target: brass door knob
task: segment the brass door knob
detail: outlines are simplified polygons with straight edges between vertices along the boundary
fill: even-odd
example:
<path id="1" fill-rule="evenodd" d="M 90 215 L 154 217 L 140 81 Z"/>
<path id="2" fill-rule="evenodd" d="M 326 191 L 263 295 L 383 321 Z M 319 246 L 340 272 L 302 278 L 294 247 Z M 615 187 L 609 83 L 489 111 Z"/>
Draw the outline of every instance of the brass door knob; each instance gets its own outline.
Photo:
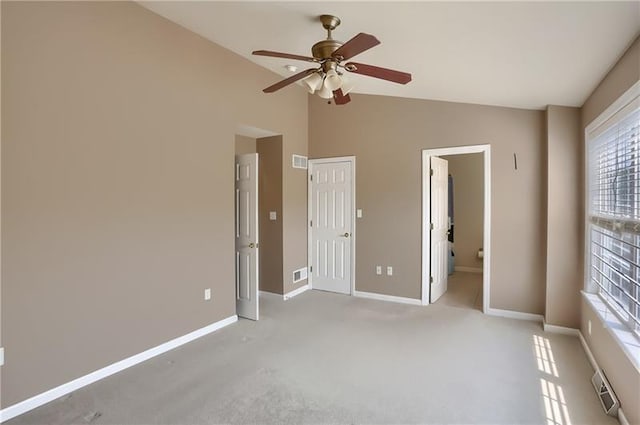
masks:
<path id="1" fill-rule="evenodd" d="M 249 248 L 255 248 L 255 244 L 254 243 L 250 243 L 249 246 Z"/>
<path id="2" fill-rule="evenodd" d="M 342 235 L 341 236 L 346 238 L 350 237 L 350 233 L 346 232 Z"/>

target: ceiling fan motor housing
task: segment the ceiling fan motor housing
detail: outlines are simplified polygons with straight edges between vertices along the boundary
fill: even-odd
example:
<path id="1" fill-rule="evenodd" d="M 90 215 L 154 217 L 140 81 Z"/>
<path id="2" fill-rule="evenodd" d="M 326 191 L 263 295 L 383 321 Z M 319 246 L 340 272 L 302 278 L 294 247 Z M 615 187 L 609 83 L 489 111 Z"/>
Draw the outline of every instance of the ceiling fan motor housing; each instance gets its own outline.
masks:
<path id="1" fill-rule="evenodd" d="M 326 39 L 328 40 L 323 40 L 313 45 L 312 49 L 312 53 L 313 57 L 317 59 L 322 60 L 330 58 L 334 51 L 338 49 L 343 43 L 343 42 L 331 39 Z"/>

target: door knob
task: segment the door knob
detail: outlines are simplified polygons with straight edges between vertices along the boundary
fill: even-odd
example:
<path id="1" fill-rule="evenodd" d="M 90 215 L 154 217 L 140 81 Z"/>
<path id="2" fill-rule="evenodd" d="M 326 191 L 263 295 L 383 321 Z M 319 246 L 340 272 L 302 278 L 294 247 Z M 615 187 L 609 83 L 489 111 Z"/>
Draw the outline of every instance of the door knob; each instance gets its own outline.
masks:
<path id="1" fill-rule="evenodd" d="M 254 243 L 250 243 L 249 246 L 249 248 L 254 248 L 255 246 L 255 244 Z"/>
<path id="2" fill-rule="evenodd" d="M 340 236 L 347 238 L 350 236 L 350 233 L 346 232 L 342 235 Z"/>

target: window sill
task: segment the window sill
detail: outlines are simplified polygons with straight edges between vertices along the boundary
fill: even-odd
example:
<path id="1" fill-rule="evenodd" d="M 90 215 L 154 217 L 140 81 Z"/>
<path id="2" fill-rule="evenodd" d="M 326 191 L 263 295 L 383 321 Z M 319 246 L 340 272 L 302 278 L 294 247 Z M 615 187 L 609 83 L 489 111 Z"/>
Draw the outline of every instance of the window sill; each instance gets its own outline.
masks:
<path id="1" fill-rule="evenodd" d="M 611 334 L 613 338 L 621 347 L 623 351 L 637 371 L 640 372 L 640 340 L 618 317 L 604 301 L 596 294 L 589 293 L 582 291 L 583 296 L 602 322 L 603 327 Z"/>

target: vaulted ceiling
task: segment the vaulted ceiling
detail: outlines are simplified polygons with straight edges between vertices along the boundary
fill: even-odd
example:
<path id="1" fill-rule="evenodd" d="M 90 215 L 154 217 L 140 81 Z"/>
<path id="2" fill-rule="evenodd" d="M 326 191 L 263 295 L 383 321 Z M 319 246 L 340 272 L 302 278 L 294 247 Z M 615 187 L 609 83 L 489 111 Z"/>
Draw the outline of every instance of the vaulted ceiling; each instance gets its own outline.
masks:
<path id="1" fill-rule="evenodd" d="M 361 31 L 375 35 L 382 44 L 356 57 L 356 61 L 413 73 L 413 81 L 405 86 L 361 76 L 354 76 L 356 87 L 353 93 L 362 93 L 538 109 L 549 105 L 581 106 L 599 82 L 640 32 L 640 2 L 321 2 L 313 1 L 282 2 L 152 1 L 139 4 L 246 58 L 285 77 L 292 74 L 283 66 L 295 65 L 304 70 L 306 63 L 282 59 L 252 56 L 251 51 L 261 49 L 310 55 L 310 46 L 327 36 L 318 19 L 319 14 L 334 14 L 343 22 L 333 33 L 335 39 L 346 41 Z"/>

